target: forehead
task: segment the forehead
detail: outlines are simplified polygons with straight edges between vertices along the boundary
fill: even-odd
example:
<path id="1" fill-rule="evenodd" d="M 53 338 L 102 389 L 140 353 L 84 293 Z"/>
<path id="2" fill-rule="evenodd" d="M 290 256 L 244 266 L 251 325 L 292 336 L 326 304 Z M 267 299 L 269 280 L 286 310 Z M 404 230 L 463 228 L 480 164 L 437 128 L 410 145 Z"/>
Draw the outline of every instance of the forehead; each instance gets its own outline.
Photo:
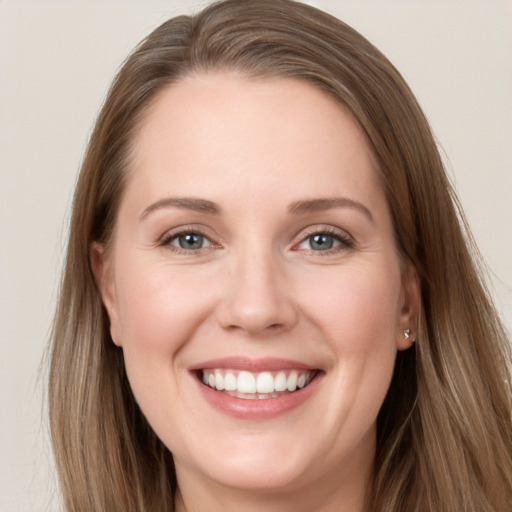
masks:
<path id="1" fill-rule="evenodd" d="M 298 195 L 342 195 L 348 190 L 363 200 L 371 188 L 381 188 L 371 152 L 360 129 L 346 108 L 332 97 L 303 81 L 283 78 L 252 80 L 231 72 L 190 76 L 160 91 L 142 121 L 134 141 L 132 173 L 129 187 L 153 196 L 160 194 L 179 195 L 221 195 L 221 191 L 261 193 L 267 196 L 278 192 L 283 196 L 283 182 L 291 201 Z"/>

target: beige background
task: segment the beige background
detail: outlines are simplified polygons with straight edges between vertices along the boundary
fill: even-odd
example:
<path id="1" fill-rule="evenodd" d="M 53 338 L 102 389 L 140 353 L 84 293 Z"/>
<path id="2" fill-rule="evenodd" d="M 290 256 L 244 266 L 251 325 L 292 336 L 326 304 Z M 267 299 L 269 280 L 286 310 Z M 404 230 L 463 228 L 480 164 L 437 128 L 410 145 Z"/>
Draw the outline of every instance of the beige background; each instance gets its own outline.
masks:
<path id="1" fill-rule="evenodd" d="M 63 254 L 68 210 L 76 174 L 90 129 L 113 74 L 133 46 L 156 25 L 176 13 L 187 12 L 201 2 L 181 1 L 0 0 L 0 408 L 0 512 L 58 510 L 47 437 L 43 399 L 45 364 L 41 363 L 52 313 Z M 478 243 L 491 271 L 496 300 L 508 328 L 512 328 L 512 5 L 511 0 L 349 0 L 319 0 L 313 3 L 330 11 L 357 28 L 387 54 L 404 75 L 419 98 L 437 134 Z"/>

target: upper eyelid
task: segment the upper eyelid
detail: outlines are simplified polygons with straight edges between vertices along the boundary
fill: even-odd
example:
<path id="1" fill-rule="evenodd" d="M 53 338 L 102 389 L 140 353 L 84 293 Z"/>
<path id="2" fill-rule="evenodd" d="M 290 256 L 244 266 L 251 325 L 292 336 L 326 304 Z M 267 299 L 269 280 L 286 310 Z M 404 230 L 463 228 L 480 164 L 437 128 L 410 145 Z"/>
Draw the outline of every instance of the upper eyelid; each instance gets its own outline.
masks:
<path id="1" fill-rule="evenodd" d="M 188 229 L 178 228 L 166 232 L 157 242 L 157 246 L 170 251 L 177 256 L 184 256 L 189 257 L 205 255 L 209 250 L 221 248 L 221 246 L 211 239 L 213 238 L 207 235 L 201 230 L 196 228 Z M 209 244 L 205 247 L 190 249 L 175 245 L 171 242 L 182 236 L 187 234 L 196 234 L 208 240 Z"/>
<path id="2" fill-rule="evenodd" d="M 348 238 L 353 240 L 353 236 L 346 230 L 341 228 L 330 225 L 313 225 L 305 228 L 301 230 L 297 236 L 301 239 L 299 240 L 302 241 L 313 235 L 318 234 L 338 235 L 343 238 Z"/>
<path id="3" fill-rule="evenodd" d="M 199 226 L 195 225 L 186 225 L 174 228 L 164 232 L 158 239 L 158 243 L 165 243 L 173 239 L 186 234 L 197 234 L 206 238 L 212 242 L 213 236 L 207 232 L 208 230 Z"/>
<path id="4" fill-rule="evenodd" d="M 209 240 L 212 245 L 222 246 L 222 241 L 219 242 L 219 237 L 209 231 L 211 230 L 199 225 L 193 224 L 175 227 L 165 232 L 156 240 L 160 246 L 168 243 L 174 239 L 185 234 L 197 234 Z M 323 224 L 314 224 L 301 229 L 294 237 L 293 246 L 303 242 L 308 238 L 316 234 L 326 234 L 330 236 L 339 237 L 343 242 L 348 240 L 355 242 L 354 237 L 346 230 L 333 225 Z"/>
<path id="5" fill-rule="evenodd" d="M 320 234 L 331 236 L 338 239 L 341 245 L 322 251 L 316 251 L 312 249 L 303 249 L 303 251 L 314 253 L 316 255 L 326 256 L 330 254 L 336 253 L 344 249 L 351 249 L 356 246 L 356 242 L 352 235 L 345 230 L 331 225 L 322 225 L 324 226 L 314 225 L 307 228 L 300 233 L 299 241 L 294 243 L 292 247 L 294 251 L 298 250 L 298 246 L 305 242 L 309 238 L 315 235 Z"/>

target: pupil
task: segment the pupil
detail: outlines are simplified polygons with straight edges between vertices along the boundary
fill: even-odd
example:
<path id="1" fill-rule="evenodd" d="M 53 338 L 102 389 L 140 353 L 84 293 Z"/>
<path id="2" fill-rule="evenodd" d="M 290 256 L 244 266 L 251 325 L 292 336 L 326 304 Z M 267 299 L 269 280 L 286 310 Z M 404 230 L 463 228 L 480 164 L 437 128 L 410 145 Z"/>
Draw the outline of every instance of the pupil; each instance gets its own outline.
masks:
<path id="1" fill-rule="evenodd" d="M 333 247 L 333 239 L 331 236 L 323 234 L 313 235 L 311 242 L 312 249 L 321 250 L 327 250 Z"/>
<path id="2" fill-rule="evenodd" d="M 181 248 L 188 249 L 197 249 L 202 247 L 203 242 L 203 238 L 201 235 L 193 234 L 188 234 L 179 237 L 179 244 Z"/>

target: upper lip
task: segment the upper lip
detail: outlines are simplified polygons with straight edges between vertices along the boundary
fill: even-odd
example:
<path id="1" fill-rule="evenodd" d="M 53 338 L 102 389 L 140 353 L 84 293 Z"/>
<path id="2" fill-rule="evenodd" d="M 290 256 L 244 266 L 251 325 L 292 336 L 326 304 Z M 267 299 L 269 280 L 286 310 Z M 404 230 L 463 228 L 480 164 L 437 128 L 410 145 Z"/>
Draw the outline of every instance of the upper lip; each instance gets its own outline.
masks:
<path id="1" fill-rule="evenodd" d="M 213 359 L 201 362 L 190 367 L 189 370 L 193 371 L 209 369 L 222 369 L 243 370 L 252 372 L 275 371 L 289 369 L 293 369 L 314 370 L 319 368 L 294 360 L 278 358 L 254 358 L 235 356 Z"/>

